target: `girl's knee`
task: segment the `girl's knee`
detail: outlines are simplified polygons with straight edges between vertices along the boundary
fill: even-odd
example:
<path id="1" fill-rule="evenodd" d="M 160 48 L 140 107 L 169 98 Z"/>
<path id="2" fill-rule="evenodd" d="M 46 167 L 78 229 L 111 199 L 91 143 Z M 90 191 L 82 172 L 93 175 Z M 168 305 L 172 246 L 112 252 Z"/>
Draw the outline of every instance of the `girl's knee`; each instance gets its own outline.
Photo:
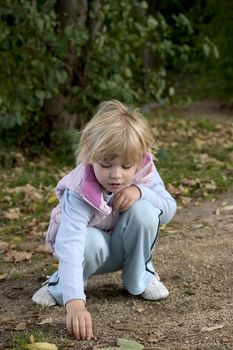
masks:
<path id="1" fill-rule="evenodd" d="M 135 225 L 142 226 L 149 229 L 152 228 L 153 230 L 157 228 L 159 224 L 159 217 L 161 214 L 161 210 L 156 208 L 152 206 L 152 204 L 145 200 L 138 200 L 128 209 L 128 213 L 132 218 Z"/>
<path id="2" fill-rule="evenodd" d="M 89 230 L 86 241 L 84 253 L 84 259 L 85 263 L 93 265 L 97 265 L 95 266 L 98 267 L 105 261 L 109 254 L 109 245 L 107 239 L 94 228 L 89 228 Z"/>

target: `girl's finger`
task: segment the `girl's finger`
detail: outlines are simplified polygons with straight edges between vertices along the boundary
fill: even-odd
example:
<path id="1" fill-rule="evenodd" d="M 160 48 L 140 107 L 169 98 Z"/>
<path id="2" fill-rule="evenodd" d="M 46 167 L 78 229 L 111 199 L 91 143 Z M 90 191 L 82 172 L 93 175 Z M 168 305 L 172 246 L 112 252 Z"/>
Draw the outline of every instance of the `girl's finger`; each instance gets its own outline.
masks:
<path id="1" fill-rule="evenodd" d="M 125 211 L 129 209 L 133 203 L 132 202 L 131 200 L 126 200 L 126 202 L 125 200 L 123 204 L 122 202 L 122 206 L 120 208 L 121 211 Z"/>
<path id="2" fill-rule="evenodd" d="M 73 334 L 75 338 L 75 339 L 79 340 L 80 338 L 80 327 L 78 319 L 74 319 L 76 320 L 73 320 L 73 328 L 72 326 L 73 330 Z"/>
<path id="3" fill-rule="evenodd" d="M 91 316 L 88 316 L 86 319 L 86 339 L 89 340 L 93 337 L 92 326 L 92 321 Z"/>
<path id="4" fill-rule="evenodd" d="M 66 318 L 66 325 L 67 331 L 70 336 L 74 336 L 72 321 L 72 319 L 67 317 Z"/>
<path id="5" fill-rule="evenodd" d="M 86 322 L 85 318 L 81 318 L 79 321 L 79 330 L 81 339 L 86 339 Z"/>

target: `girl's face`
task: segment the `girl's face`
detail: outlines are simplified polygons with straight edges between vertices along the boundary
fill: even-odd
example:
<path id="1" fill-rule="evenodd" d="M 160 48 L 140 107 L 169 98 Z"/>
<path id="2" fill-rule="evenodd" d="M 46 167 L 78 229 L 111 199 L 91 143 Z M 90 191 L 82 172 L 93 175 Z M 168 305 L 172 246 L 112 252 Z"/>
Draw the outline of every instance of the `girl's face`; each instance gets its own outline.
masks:
<path id="1" fill-rule="evenodd" d="M 109 161 L 105 161 L 105 160 L 93 162 L 92 164 L 96 178 L 99 183 L 106 191 L 115 193 L 128 186 L 132 184 L 133 179 L 137 169 L 137 164 L 133 163 L 129 164 L 124 163 L 123 157 L 117 155 L 113 160 Z"/>

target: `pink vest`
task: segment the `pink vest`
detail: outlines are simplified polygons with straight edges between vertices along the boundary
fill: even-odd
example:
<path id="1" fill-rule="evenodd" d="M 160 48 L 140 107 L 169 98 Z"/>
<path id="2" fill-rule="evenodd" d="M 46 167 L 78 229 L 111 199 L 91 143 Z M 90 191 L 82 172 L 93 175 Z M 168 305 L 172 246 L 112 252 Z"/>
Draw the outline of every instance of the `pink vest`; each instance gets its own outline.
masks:
<path id="1" fill-rule="evenodd" d="M 82 163 L 75 168 L 58 182 L 55 192 L 60 202 L 65 189 L 68 189 L 80 195 L 84 201 L 91 205 L 93 209 L 93 215 L 88 225 L 93 226 L 108 231 L 114 226 L 118 219 L 120 213 L 113 212 L 111 207 L 104 201 L 102 190 L 94 174 L 92 165 L 88 164 L 86 165 Z M 152 159 L 152 155 L 148 153 L 143 159 L 140 166 L 133 179 L 132 184 L 142 184 L 150 188 L 152 181 L 152 174 L 155 168 Z M 60 203 L 52 210 L 46 240 L 50 251 L 54 252 L 54 245 L 61 218 L 61 208 Z"/>

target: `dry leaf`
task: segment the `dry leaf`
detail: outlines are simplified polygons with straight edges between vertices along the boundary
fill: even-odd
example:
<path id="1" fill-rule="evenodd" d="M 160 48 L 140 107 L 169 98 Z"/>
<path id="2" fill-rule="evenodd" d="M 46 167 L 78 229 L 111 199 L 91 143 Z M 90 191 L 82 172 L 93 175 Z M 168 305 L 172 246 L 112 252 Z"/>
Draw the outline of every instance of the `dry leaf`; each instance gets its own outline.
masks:
<path id="1" fill-rule="evenodd" d="M 136 310 L 138 311 L 136 312 L 141 313 L 145 311 L 145 308 L 143 307 L 141 307 Z"/>
<path id="2" fill-rule="evenodd" d="M 30 350 L 58 350 L 57 346 L 53 343 L 41 342 L 33 342 L 35 343 L 25 345 L 25 349 L 26 348 Z"/>
<path id="3" fill-rule="evenodd" d="M 228 205 L 223 207 L 222 206 L 221 211 L 233 211 L 233 206 L 232 205 Z"/>
<path id="4" fill-rule="evenodd" d="M 30 260 L 32 256 L 32 253 L 28 252 L 20 252 L 12 250 L 12 251 L 7 252 L 6 256 L 5 256 L 4 260 L 8 262 L 18 262 Z"/>
<path id="5" fill-rule="evenodd" d="M 29 339 L 31 343 L 34 343 L 35 341 L 34 336 L 32 335 L 30 335 Z"/>
<path id="6" fill-rule="evenodd" d="M 215 181 L 212 180 L 211 182 L 205 184 L 204 187 L 206 189 L 212 191 L 212 190 L 216 190 L 217 186 L 215 182 Z"/>
<path id="7" fill-rule="evenodd" d="M 38 324 L 42 325 L 45 324 L 49 324 L 53 323 L 53 319 L 51 317 L 46 319 L 45 319 L 38 323 Z"/>
<path id="8" fill-rule="evenodd" d="M 214 325 L 216 326 L 208 327 L 203 327 L 201 330 L 201 332 L 211 332 L 216 330 L 221 329 L 225 326 L 223 325 Z"/>
<path id="9" fill-rule="evenodd" d="M 5 274 L 0 274 L 0 281 L 4 280 L 4 278 L 5 280 L 7 276 L 6 272 Z"/>
<path id="10" fill-rule="evenodd" d="M 33 247 L 33 252 L 40 253 L 50 253 L 47 247 L 47 245 L 43 244 L 38 246 L 34 248 Z"/>
<path id="11" fill-rule="evenodd" d="M 27 195 L 28 198 L 33 199 L 37 199 L 39 200 L 43 198 L 42 194 L 33 186 L 29 184 L 28 184 L 24 186 L 19 186 L 12 189 L 9 188 L 8 187 L 7 192 L 12 193 L 21 193 L 21 192 Z"/>
<path id="12" fill-rule="evenodd" d="M 26 330 L 27 326 L 27 324 L 26 323 L 22 321 L 21 323 L 20 321 L 20 323 L 16 325 L 14 329 L 18 331 L 22 331 Z"/>
<path id="13" fill-rule="evenodd" d="M 187 186 L 194 187 L 200 184 L 200 179 L 196 178 L 198 179 L 191 179 L 185 178 L 182 180 L 182 184 Z"/>
<path id="14" fill-rule="evenodd" d="M 223 337 L 222 340 L 223 342 L 227 342 L 227 343 L 231 341 L 231 339 L 227 336 Z"/>
<path id="15" fill-rule="evenodd" d="M 181 195 L 182 191 L 171 184 L 169 183 L 167 187 L 167 188 L 169 192 L 170 193 L 175 196 L 176 194 L 177 196 Z"/>
<path id="16" fill-rule="evenodd" d="M 10 247 L 10 243 L 2 241 L 0 241 L 0 251 L 7 251 Z"/>
<path id="17" fill-rule="evenodd" d="M 121 323 L 123 324 L 115 325 L 111 325 L 111 329 L 112 328 L 119 331 L 124 331 L 133 332 L 135 331 L 135 327 L 132 325 Z"/>
<path id="18" fill-rule="evenodd" d="M 3 216 L 8 219 L 12 220 L 17 219 L 21 216 L 20 208 L 13 208 L 11 209 L 7 212 L 3 212 Z"/>

